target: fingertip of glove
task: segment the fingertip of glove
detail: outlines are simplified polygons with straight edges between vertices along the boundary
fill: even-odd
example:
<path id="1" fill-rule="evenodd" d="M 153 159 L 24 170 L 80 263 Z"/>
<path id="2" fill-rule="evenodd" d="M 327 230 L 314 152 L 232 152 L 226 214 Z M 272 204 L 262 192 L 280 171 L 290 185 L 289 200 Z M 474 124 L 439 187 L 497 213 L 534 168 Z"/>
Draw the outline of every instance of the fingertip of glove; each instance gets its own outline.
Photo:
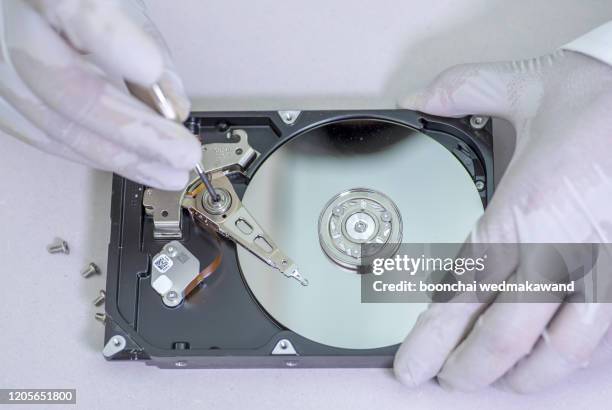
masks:
<path id="1" fill-rule="evenodd" d="M 179 191 L 185 188 L 188 182 L 188 173 L 185 173 L 183 178 L 173 178 L 166 180 L 160 182 L 162 182 L 158 187 L 158 189 L 169 191 Z"/>
<path id="2" fill-rule="evenodd" d="M 404 386 L 410 388 L 416 388 L 419 384 L 415 379 L 412 374 L 408 367 L 397 366 L 399 365 L 395 364 L 393 369 L 395 378 Z"/>
<path id="3" fill-rule="evenodd" d="M 475 391 L 482 386 L 475 384 L 467 377 L 463 374 L 458 374 L 454 371 L 449 371 L 443 368 L 437 376 L 436 379 L 439 385 L 445 390 L 449 392 L 462 392 L 467 393 Z"/>
<path id="4" fill-rule="evenodd" d="M 449 375 L 442 370 L 436 378 L 437 382 L 442 389 L 449 392 L 462 392 L 467 393 L 476 390 L 476 386 L 473 386 L 462 382 L 462 380 L 459 380 L 454 377 Z"/>
<path id="5" fill-rule="evenodd" d="M 149 172 L 136 178 L 136 181 L 149 187 L 165 191 L 179 191 L 185 188 L 189 180 L 189 171 L 182 171 L 174 170 L 167 172 L 159 172 L 155 169 L 147 171 Z"/>
<path id="6" fill-rule="evenodd" d="M 439 386 L 444 390 L 448 392 L 462 391 L 460 390 L 462 389 L 457 389 L 453 383 L 447 380 L 443 377 L 439 375 L 436 379 L 436 380 Z"/>
<path id="7" fill-rule="evenodd" d="M 499 390 L 509 393 L 520 394 L 524 395 L 533 393 L 539 390 L 536 386 L 528 386 L 523 383 L 519 383 L 510 380 L 507 376 L 503 376 L 503 377 L 497 380 L 492 386 Z"/>
<path id="8" fill-rule="evenodd" d="M 183 127 L 179 127 L 182 129 L 180 138 L 172 138 L 175 140 L 172 143 L 171 152 L 167 152 L 166 154 L 169 164 L 173 167 L 181 169 L 190 169 L 194 168 L 196 164 L 200 162 L 202 154 L 201 144 L 196 137 Z"/>
<path id="9" fill-rule="evenodd" d="M 416 373 L 414 369 L 414 363 L 404 354 L 400 350 L 398 354 L 396 354 L 394 361 L 393 371 L 396 378 L 401 384 L 409 388 L 415 388 L 422 384 L 425 380 Z"/>

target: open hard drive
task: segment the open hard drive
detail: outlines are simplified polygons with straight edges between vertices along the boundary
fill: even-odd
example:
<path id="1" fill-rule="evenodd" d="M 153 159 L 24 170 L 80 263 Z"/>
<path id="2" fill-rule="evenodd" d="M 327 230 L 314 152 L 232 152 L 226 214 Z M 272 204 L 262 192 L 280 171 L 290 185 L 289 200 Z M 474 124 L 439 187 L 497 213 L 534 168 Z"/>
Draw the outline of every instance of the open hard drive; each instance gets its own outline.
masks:
<path id="1" fill-rule="evenodd" d="M 462 242 L 486 206 L 493 190 L 492 138 L 487 118 L 443 119 L 405 110 L 366 111 L 313 111 L 193 113 L 185 124 L 202 140 L 202 165 L 218 194 L 215 199 L 194 174 L 193 181 L 182 192 L 163 192 L 114 176 L 107 285 L 105 358 L 115 360 L 141 360 L 160 367 L 390 367 L 395 351 L 427 305 L 418 303 L 362 303 L 360 274 L 355 269 L 362 243 Z"/>

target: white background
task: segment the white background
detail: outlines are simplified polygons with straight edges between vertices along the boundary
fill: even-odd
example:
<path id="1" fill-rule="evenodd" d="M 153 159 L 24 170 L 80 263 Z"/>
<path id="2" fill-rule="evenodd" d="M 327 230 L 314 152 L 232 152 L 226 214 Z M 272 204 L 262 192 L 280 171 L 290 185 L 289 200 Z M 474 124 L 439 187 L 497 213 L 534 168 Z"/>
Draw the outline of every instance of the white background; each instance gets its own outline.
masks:
<path id="1" fill-rule="evenodd" d="M 0 149 L 0 388 L 77 388 L 80 407 L 91 409 L 121 407 L 156 408 L 337 408 L 546 408 L 567 409 L 608 407 L 612 399 L 612 372 L 603 365 L 577 374 L 570 381 L 538 395 L 519 396 L 490 389 L 471 395 L 446 392 L 433 384 L 411 391 L 396 383 L 389 370 L 252 370 L 164 371 L 137 363 L 106 363 L 101 356 L 103 327 L 92 318 L 97 309 L 90 302 L 104 285 L 104 278 L 81 279 L 78 270 L 90 260 L 105 268 L 109 225 L 110 174 L 94 171 L 47 156 L 9 138 L 1 138 Z M 550 51 L 612 17 L 612 3 L 608 0 L 378 0 L 243 1 L 148 0 L 149 12 L 165 36 L 198 109 L 240 109 L 393 107 L 400 95 L 425 85 L 437 72 L 453 64 L 472 61 L 525 58 Z M 55 236 L 65 237 L 73 248 L 70 256 L 46 254 L 45 247 Z"/>

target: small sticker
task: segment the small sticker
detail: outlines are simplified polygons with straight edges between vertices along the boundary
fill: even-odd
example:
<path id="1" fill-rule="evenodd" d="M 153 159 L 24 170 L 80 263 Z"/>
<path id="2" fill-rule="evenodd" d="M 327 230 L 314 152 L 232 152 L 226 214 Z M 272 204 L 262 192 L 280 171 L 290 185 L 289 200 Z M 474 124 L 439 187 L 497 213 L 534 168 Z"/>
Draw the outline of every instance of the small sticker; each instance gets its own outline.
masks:
<path id="1" fill-rule="evenodd" d="M 171 288 L 172 290 L 173 283 L 166 275 L 162 274 L 152 283 L 152 287 L 161 295 L 163 295 L 167 293 Z"/>
<path id="2" fill-rule="evenodd" d="M 173 265 L 173 260 L 168 256 L 164 254 L 161 254 L 153 260 L 153 264 L 157 270 L 161 273 L 164 273 L 168 271 Z"/>

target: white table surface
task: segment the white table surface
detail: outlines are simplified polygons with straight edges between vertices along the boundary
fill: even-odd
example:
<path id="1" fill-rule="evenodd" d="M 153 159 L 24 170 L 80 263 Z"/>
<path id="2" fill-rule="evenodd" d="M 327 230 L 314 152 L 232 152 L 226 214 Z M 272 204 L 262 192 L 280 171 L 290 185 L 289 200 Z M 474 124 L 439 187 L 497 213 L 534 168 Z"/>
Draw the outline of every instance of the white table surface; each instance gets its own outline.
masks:
<path id="1" fill-rule="evenodd" d="M 78 270 L 91 260 L 105 269 L 109 224 L 110 175 L 50 157 L 9 138 L 0 139 L 0 388 L 77 388 L 79 408 L 263 408 L 441 408 L 554 409 L 607 408 L 612 400 L 612 371 L 603 364 L 575 375 L 570 381 L 538 395 L 519 396 L 491 389 L 473 394 L 448 393 L 432 383 L 416 390 L 407 390 L 394 380 L 389 370 L 162 370 L 139 363 L 108 363 L 101 358 L 103 327 L 92 318 L 97 310 L 90 302 L 105 284 L 104 277 L 82 280 Z M 601 0 L 377 0 L 242 1 L 148 0 L 150 14 L 165 36 L 198 109 L 240 109 L 393 107 L 398 96 L 424 85 L 440 70 L 455 63 L 529 57 L 551 50 L 612 17 L 612 2 Z M 71 255 L 48 255 L 44 247 L 57 235 L 66 239 L 72 247 Z"/>

